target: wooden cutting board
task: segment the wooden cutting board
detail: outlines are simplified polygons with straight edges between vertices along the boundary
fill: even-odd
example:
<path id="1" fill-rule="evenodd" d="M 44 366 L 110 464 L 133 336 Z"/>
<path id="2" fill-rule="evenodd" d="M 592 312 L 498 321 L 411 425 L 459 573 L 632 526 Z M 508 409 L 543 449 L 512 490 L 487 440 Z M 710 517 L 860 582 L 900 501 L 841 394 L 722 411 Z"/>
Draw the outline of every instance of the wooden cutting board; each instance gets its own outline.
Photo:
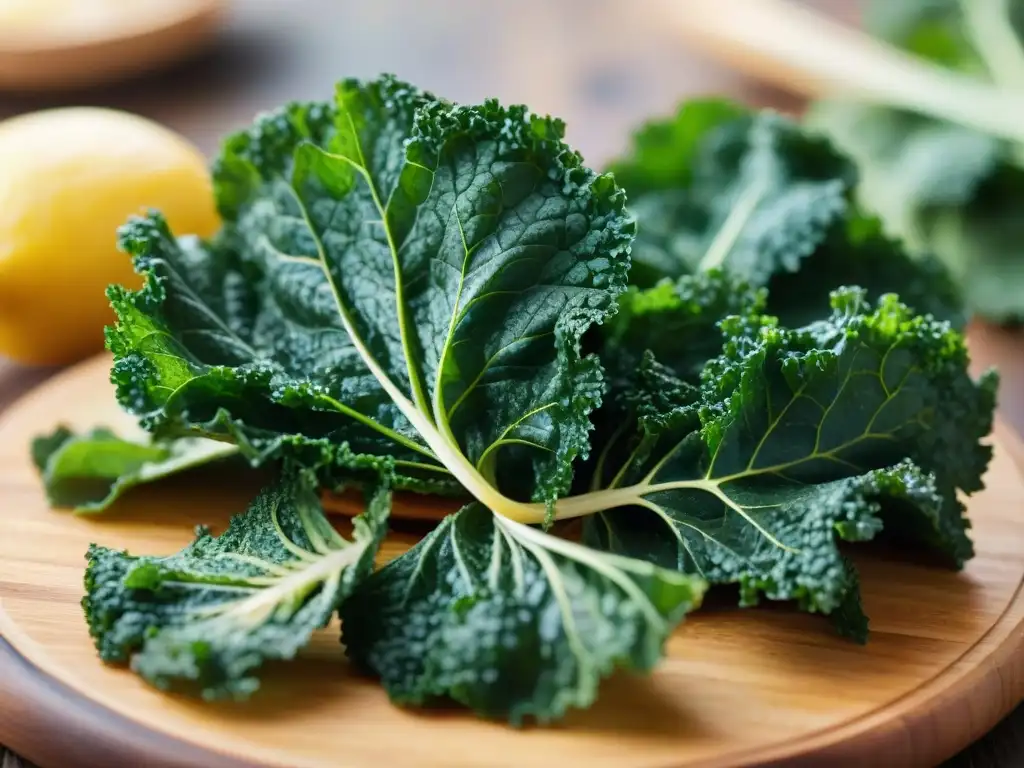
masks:
<path id="1" fill-rule="evenodd" d="M 258 698 L 244 705 L 207 705 L 158 693 L 124 670 L 103 666 L 96 658 L 80 610 L 84 551 L 92 541 L 141 553 L 170 553 L 189 541 L 196 523 L 222 528 L 230 514 L 242 510 L 257 486 L 253 477 L 208 476 L 137 490 L 108 515 L 84 519 L 49 509 L 27 454 L 30 437 L 60 422 L 79 427 L 125 423 L 112 398 L 106 358 L 98 358 L 48 381 L 11 408 L 0 422 L 0 633 L 10 648 L 0 648 L 0 739 L 30 758 L 62 765 L 89 755 L 118 764 L 178 765 L 378 768 L 382 766 L 656 768 L 707 766 L 935 765 L 986 732 L 1024 696 L 1024 603 L 1019 599 L 1024 573 L 1024 487 L 1013 460 L 1017 439 L 999 428 L 986 490 L 969 500 L 978 555 L 961 574 L 895 559 L 881 552 L 854 551 L 873 632 L 867 647 L 836 638 L 825 620 L 783 609 L 706 608 L 690 618 L 668 643 L 668 657 L 650 678 L 619 677 L 607 683 L 596 706 L 553 727 L 516 730 L 457 712 L 423 713 L 396 709 L 373 681 L 355 678 L 345 663 L 335 627 L 320 633 L 301 661 L 272 669 Z M 392 557 L 411 543 L 409 536 L 390 540 L 383 557 Z"/>

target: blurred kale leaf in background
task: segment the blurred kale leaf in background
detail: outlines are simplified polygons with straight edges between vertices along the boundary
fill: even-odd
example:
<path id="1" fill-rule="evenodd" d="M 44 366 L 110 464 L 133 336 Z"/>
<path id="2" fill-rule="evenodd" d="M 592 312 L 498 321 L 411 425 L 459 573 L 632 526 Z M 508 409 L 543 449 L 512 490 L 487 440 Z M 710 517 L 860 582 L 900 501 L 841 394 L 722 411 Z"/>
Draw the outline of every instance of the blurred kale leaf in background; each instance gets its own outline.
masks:
<path id="1" fill-rule="evenodd" d="M 897 293 L 911 307 L 962 328 L 967 320 L 960 292 L 941 262 L 927 252 L 911 258 L 901 244 L 884 233 L 882 223 L 859 204 L 859 172 L 852 160 L 831 141 L 772 111 L 750 109 L 719 98 L 685 101 L 671 117 L 649 121 L 636 132 L 629 152 L 609 167 L 629 193 L 629 204 L 639 221 L 629 278 L 631 285 L 647 290 L 666 277 L 672 280 L 722 267 L 756 288 L 768 288 L 766 310 L 790 328 L 816 320 L 837 286 L 862 286 L 873 301 L 887 293 Z M 869 207 L 875 195 L 866 194 Z"/>
<path id="2" fill-rule="evenodd" d="M 807 113 L 807 125 L 828 135 L 858 163 L 861 179 L 857 197 L 881 216 L 890 232 L 904 239 L 911 251 L 934 253 L 948 266 L 970 310 L 990 320 L 1003 322 L 1024 320 L 1024 218 L 1019 214 L 1024 203 L 1024 147 L 961 125 L 895 109 L 827 99 L 813 105 Z M 864 15 L 865 30 L 931 63 L 1008 88 L 1024 87 L 1024 1 L 1008 0 L 868 0 Z"/>

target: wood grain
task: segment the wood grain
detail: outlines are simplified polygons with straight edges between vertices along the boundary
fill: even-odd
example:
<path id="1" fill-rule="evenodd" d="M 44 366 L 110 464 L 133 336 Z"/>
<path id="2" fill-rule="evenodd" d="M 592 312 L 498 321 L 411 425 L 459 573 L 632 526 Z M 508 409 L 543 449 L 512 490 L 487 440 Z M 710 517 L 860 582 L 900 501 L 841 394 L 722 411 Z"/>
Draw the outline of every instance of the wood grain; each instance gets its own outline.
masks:
<path id="1" fill-rule="evenodd" d="M 994 725 L 1024 694 L 1024 602 L 1017 599 L 1024 575 L 1024 489 L 1008 448 L 1014 438 L 1003 433 L 986 489 L 970 503 L 978 557 L 960 574 L 875 553 L 855 552 L 874 633 L 866 648 L 836 638 L 822 619 L 784 610 L 744 611 L 719 608 L 699 612 L 668 643 L 669 656 L 651 678 L 614 678 L 593 710 L 573 714 L 562 727 L 517 731 L 455 713 L 416 714 L 393 708 L 375 683 L 354 677 L 345 665 L 335 629 L 320 634 L 300 662 L 271 671 L 263 695 L 246 706 L 209 706 L 157 693 L 123 670 L 102 666 L 96 659 L 80 614 L 82 554 L 91 540 L 137 552 L 169 553 L 188 541 L 195 523 L 222 525 L 256 490 L 245 483 L 178 482 L 134 493 L 102 520 L 77 518 L 48 509 L 24 449 L 31 435 L 57 421 L 83 427 L 113 415 L 107 360 L 100 358 L 50 380 L 7 412 L 0 425 L 0 506 L 18 512 L 0 519 L 0 632 L 17 651 L 57 682 L 155 733 L 222 750 L 224 755 L 262 765 L 333 766 L 343 754 L 346 765 L 478 766 L 482 753 L 493 766 L 545 765 L 632 766 L 858 765 L 873 757 L 890 766 L 927 766 L 949 756 Z M 385 559 L 407 547 L 412 536 L 389 541 Z M 0 724 L 0 738 L 17 746 L 20 735 Z M 150 756 L 167 756 L 166 748 L 151 746 Z"/>

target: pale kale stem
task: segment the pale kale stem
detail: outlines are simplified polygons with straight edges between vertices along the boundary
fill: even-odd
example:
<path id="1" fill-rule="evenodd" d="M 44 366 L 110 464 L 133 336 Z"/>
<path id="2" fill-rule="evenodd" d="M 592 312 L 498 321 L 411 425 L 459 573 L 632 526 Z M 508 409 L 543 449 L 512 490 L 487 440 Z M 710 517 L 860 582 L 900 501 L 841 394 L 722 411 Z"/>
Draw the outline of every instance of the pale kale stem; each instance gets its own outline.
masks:
<path id="1" fill-rule="evenodd" d="M 300 563 L 292 561 L 288 561 L 277 564 L 258 557 L 232 552 L 226 552 L 221 555 L 226 559 L 231 559 L 242 564 L 249 565 L 262 570 L 277 577 L 283 577 L 288 575 L 297 568 L 301 567 Z"/>
<path id="2" fill-rule="evenodd" d="M 645 497 L 651 494 L 664 491 L 692 489 L 708 493 L 715 496 L 734 509 L 738 506 L 718 488 L 728 478 L 716 479 L 701 479 L 652 484 L 644 482 L 629 486 L 590 492 L 557 500 L 555 507 L 555 520 L 561 520 L 587 516 L 619 507 L 643 505 Z M 523 523 L 543 523 L 546 517 L 546 506 L 542 504 L 527 505 L 529 511 L 528 515 L 522 517 L 506 516 Z"/>
<path id="3" fill-rule="evenodd" d="M 554 520 L 560 520 L 586 516 L 617 507 L 635 505 L 646 497 L 656 492 L 688 489 L 701 491 L 715 496 L 732 509 L 746 518 L 754 527 L 759 527 L 755 521 L 748 517 L 743 506 L 735 503 L 720 489 L 724 484 L 741 479 L 776 473 L 782 473 L 804 461 L 812 459 L 840 460 L 837 454 L 864 439 L 892 439 L 888 436 L 868 432 L 834 447 L 827 451 L 817 452 L 802 458 L 764 467 L 753 467 L 753 460 L 741 471 L 714 478 L 706 476 L 699 479 L 652 483 L 652 479 L 672 454 L 668 453 L 643 480 L 630 486 L 594 491 L 561 499 L 556 502 Z M 521 516 L 512 518 L 520 522 L 533 523 L 544 522 L 547 518 L 545 505 L 541 504 L 524 505 L 528 511 Z"/>
<path id="4" fill-rule="evenodd" d="M 418 412 L 412 402 L 405 398 L 403 402 L 396 402 L 427 444 L 460 484 L 480 502 L 496 513 L 518 522 L 535 523 L 544 521 L 543 511 L 538 519 L 533 510 L 538 506 L 542 511 L 545 505 L 540 505 L 521 503 L 507 497 L 488 481 L 466 456 L 455 442 L 441 432 Z"/>
<path id="5" fill-rule="evenodd" d="M 237 602 L 223 603 L 200 608 L 194 612 L 199 616 L 233 616 L 245 620 L 252 626 L 267 622 L 276 610 L 292 601 L 293 606 L 298 604 L 320 585 L 330 583 L 343 571 L 357 562 L 365 549 L 364 545 L 337 550 L 313 562 L 307 567 L 281 579 L 266 582 L 268 586 Z"/>
<path id="6" fill-rule="evenodd" d="M 601 490 L 606 466 L 611 450 L 615 445 L 625 434 L 629 424 L 624 420 L 615 430 L 599 455 L 590 484 L 590 492 Z M 629 461 L 625 462 L 609 486 L 613 487 L 617 486 L 636 453 L 638 448 L 634 448 Z"/>
<path id="7" fill-rule="evenodd" d="M 722 267 L 742 232 L 744 227 L 769 187 L 768 173 L 761 173 L 740 196 L 731 209 L 699 264 L 699 271 L 705 272 Z"/>
<path id="8" fill-rule="evenodd" d="M 1010 0 L 959 0 L 967 32 L 993 80 L 998 85 L 1013 89 L 1024 89 L 1024 51 L 1011 23 Z M 1013 151 L 1019 163 L 1024 163 L 1024 146 L 1019 138 L 1013 145 Z"/>
<path id="9" fill-rule="evenodd" d="M 717 499 L 728 509 L 740 516 L 774 545 L 786 551 L 796 551 L 779 540 L 748 513 L 748 508 L 734 501 L 721 489 L 721 485 L 742 475 L 733 475 L 715 479 L 705 478 L 654 484 L 643 482 L 631 486 L 587 493 L 562 499 L 556 503 L 554 519 L 561 520 L 592 515 L 616 508 L 635 506 L 650 508 L 654 506 L 646 497 L 654 493 L 675 490 L 694 490 L 709 494 Z M 532 505 L 530 520 L 523 517 L 512 518 L 521 523 L 543 523 L 546 518 L 546 507 L 542 505 Z M 750 474 L 760 474 L 759 470 Z"/>
<path id="10" fill-rule="evenodd" d="M 406 317 L 403 279 L 399 251 L 389 224 L 387 207 L 383 204 L 363 152 L 361 138 L 352 116 L 352 111 L 346 103 L 343 110 L 356 146 L 359 162 L 354 164 L 348 157 L 326 153 L 330 156 L 350 163 L 363 177 L 368 187 L 374 204 L 378 212 L 392 259 L 395 288 L 396 309 L 402 346 L 406 359 L 407 374 L 409 378 L 413 399 L 418 409 L 425 413 L 429 413 L 427 400 L 419 374 L 415 366 L 409 336 L 409 324 Z"/>
<path id="11" fill-rule="evenodd" d="M 430 451 L 412 440 L 347 406 L 336 399 L 327 395 L 319 395 L 320 399 L 324 401 L 337 411 L 356 420 L 401 445 L 429 458 L 435 458 Z"/>
<path id="12" fill-rule="evenodd" d="M 658 489 L 657 486 L 634 485 L 625 487 L 601 490 L 559 499 L 555 505 L 555 520 L 562 520 L 588 516 L 600 512 L 619 507 L 637 505 L 645 494 Z M 529 515 L 511 518 L 518 522 L 531 524 L 544 522 L 547 516 L 546 504 L 530 504 Z"/>
<path id="13" fill-rule="evenodd" d="M 1024 52 L 1011 24 L 1011 10 L 1009 0 L 960 0 L 959 4 L 965 21 L 965 26 L 975 48 L 984 62 L 993 80 L 999 85 L 1017 89 L 1024 87 Z"/>

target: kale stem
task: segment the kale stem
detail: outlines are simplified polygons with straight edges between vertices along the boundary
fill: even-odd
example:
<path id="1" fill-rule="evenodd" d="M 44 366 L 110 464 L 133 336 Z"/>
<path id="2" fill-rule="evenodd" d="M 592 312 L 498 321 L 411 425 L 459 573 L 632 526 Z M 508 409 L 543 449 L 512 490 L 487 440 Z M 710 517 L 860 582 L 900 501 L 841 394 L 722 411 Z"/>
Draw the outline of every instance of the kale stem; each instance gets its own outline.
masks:
<path id="1" fill-rule="evenodd" d="M 745 225 L 768 189 L 770 168 L 755 168 L 757 177 L 735 202 L 725 220 L 717 232 L 711 244 L 700 262 L 699 270 L 703 272 L 722 267 L 740 235 Z"/>
<path id="2" fill-rule="evenodd" d="M 999 85 L 1018 90 L 1024 87 L 1024 52 L 1011 24 L 1009 0 L 960 0 L 959 4 L 965 21 L 966 30 L 972 41 L 975 49 L 982 58 L 993 81 Z"/>
<path id="3" fill-rule="evenodd" d="M 744 71 L 813 97 L 826 96 L 908 110 L 971 127 L 982 132 L 1017 142 L 1024 140 L 1024 102 L 1018 89 L 1001 88 L 922 60 L 888 44 L 810 10 L 782 0 L 748 0 L 729 4 L 716 0 L 665 0 L 666 15 L 691 41 Z"/>

